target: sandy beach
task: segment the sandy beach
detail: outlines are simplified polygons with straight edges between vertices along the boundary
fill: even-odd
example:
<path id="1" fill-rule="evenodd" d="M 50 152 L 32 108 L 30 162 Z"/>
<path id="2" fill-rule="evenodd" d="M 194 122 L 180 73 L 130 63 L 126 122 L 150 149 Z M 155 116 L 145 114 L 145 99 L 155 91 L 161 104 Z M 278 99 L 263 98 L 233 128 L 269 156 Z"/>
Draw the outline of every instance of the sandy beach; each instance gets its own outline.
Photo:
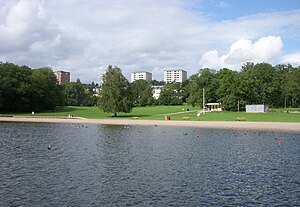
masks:
<path id="1" fill-rule="evenodd" d="M 184 127 L 207 128 L 230 129 L 256 130 L 264 130 L 281 131 L 296 132 L 300 132 L 300 123 L 284 122 L 247 122 L 213 121 L 171 121 L 149 120 L 132 120 L 110 119 L 94 119 L 72 118 L 69 119 L 65 118 L 30 117 L 0 117 L 0 122 L 30 122 L 53 123 L 73 123 L 90 124 L 113 125 L 124 125 L 147 126 L 161 126 Z"/>

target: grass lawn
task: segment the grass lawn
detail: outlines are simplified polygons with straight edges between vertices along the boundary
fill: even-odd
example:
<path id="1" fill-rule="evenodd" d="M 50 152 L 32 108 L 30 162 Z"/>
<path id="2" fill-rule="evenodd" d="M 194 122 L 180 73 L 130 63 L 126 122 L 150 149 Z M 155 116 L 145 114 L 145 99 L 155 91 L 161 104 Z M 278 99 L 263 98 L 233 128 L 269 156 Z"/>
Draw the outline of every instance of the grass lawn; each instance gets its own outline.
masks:
<path id="1" fill-rule="evenodd" d="M 256 113 L 234 112 L 229 112 L 223 111 L 225 112 L 215 112 L 207 113 L 204 115 L 201 114 L 199 118 L 194 114 L 189 114 L 172 116 L 171 119 L 174 120 L 181 120 L 189 118 L 189 120 L 210 121 L 235 121 L 240 120 L 244 121 L 261 122 L 300 122 L 300 113 L 280 113 L 276 112 L 262 113 Z"/>
<path id="2" fill-rule="evenodd" d="M 164 106 L 142 107 L 134 107 L 131 113 L 118 113 L 118 117 L 115 119 L 132 119 L 132 117 L 138 117 L 138 119 L 147 120 L 164 120 L 165 114 L 170 114 L 172 120 L 179 120 L 212 121 L 236 121 L 238 117 L 242 120 L 260 122 L 258 121 L 273 122 L 300 122 L 300 113 L 299 109 L 271 109 L 269 113 L 260 113 L 254 114 L 242 112 L 229 112 L 225 111 L 221 112 L 211 112 L 204 115 L 201 114 L 200 117 L 196 117 L 197 112 L 193 111 L 199 109 L 196 107 L 188 106 L 188 105 L 181 106 Z M 111 118 L 111 113 L 105 113 L 97 107 L 89 107 L 71 106 L 69 107 L 58 107 L 53 111 L 32 114 L 30 113 L 6 114 L 0 114 L 0 116 L 44 116 L 67 117 L 70 113 L 77 117 L 80 117 L 94 119 L 100 119 Z M 171 114 L 179 112 L 187 112 L 183 114 Z M 186 111 L 187 108 L 191 111 Z"/>
<path id="3" fill-rule="evenodd" d="M 106 113 L 101 110 L 97 107 L 71 106 L 67 106 L 65 107 L 56 107 L 56 110 L 38 113 L 36 113 L 33 115 L 30 113 L 22 113 L 4 114 L 0 114 L 0 116 L 49 116 L 62 117 L 66 117 L 70 114 L 75 115 L 73 116 L 94 119 L 102 119 L 111 118 L 111 113 Z M 183 106 L 155 106 L 151 107 L 134 107 L 131 113 L 118 113 L 116 118 L 122 119 L 126 118 L 139 117 L 139 119 L 160 119 L 164 118 L 164 114 L 173 113 L 177 112 L 182 111 L 183 108 L 190 108 L 194 110 L 198 110 L 196 108 Z M 153 116 L 155 118 L 149 118 Z"/>

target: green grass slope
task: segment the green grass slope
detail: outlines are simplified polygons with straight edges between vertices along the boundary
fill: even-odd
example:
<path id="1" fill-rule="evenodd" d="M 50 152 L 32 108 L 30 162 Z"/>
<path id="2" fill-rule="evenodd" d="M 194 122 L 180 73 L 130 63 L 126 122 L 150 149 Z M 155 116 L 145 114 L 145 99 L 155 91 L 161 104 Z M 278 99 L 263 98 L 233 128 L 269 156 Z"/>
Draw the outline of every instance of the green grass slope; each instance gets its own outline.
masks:
<path id="1" fill-rule="evenodd" d="M 229 112 L 225 111 L 221 112 L 208 112 L 204 114 L 206 115 L 201 114 L 198 118 L 197 113 L 198 108 L 186 105 L 182 106 L 163 106 L 141 107 L 134 107 L 131 113 L 118 113 L 118 117 L 115 119 L 131 119 L 134 117 L 138 117 L 138 119 L 147 120 L 164 120 L 166 115 L 170 115 L 172 120 L 183 120 L 206 121 L 235 121 L 240 120 L 244 121 L 265 122 L 300 122 L 300 113 L 299 109 L 272 109 L 267 113 L 256 113 L 234 112 Z M 62 117 L 66 117 L 71 114 L 77 117 L 80 117 L 92 119 L 104 119 L 111 118 L 111 114 L 104 112 L 97 107 L 68 106 L 69 107 L 57 107 L 55 110 L 46 112 L 32 114 L 30 113 L 6 114 L 0 114 L 0 116 L 43 116 Z"/>

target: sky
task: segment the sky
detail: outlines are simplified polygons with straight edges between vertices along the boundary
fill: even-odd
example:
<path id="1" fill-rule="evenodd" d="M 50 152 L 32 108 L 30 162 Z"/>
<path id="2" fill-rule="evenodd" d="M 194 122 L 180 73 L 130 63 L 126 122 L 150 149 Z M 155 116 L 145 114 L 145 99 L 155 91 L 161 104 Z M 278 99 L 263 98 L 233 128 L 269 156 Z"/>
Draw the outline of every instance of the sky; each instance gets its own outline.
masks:
<path id="1" fill-rule="evenodd" d="M 101 76 L 109 65 L 117 66 L 121 68 L 126 78 L 130 79 L 130 72 L 147 71 L 153 73 L 153 79 L 163 80 L 163 70 L 168 69 L 183 69 L 187 71 L 189 76 L 196 73 L 202 68 L 212 68 L 218 70 L 224 67 L 239 71 L 245 62 L 265 62 L 273 65 L 289 63 L 296 67 L 300 65 L 300 0 L 150 0 L 91 0 L 87 1 L 77 0 L 0 0 L 0 61 L 14 63 L 20 65 L 26 65 L 32 68 L 51 67 L 54 71 L 59 70 L 69 71 L 71 75 L 71 81 L 75 81 L 78 77 L 83 83 L 100 82 Z"/>

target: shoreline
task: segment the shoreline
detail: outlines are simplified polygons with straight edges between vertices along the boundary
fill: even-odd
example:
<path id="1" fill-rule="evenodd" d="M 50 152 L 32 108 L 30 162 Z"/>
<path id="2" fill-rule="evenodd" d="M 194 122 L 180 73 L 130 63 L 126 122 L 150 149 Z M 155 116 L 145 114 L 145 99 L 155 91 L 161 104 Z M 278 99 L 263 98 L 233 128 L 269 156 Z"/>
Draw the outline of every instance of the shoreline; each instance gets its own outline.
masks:
<path id="1" fill-rule="evenodd" d="M 109 119 L 94 119 L 72 118 L 67 118 L 45 117 L 0 117 L 0 122 L 23 122 L 46 123 L 70 123 L 91 124 L 110 125 L 145 126 L 159 126 L 182 127 L 198 128 L 231 129 L 256 130 L 269 131 L 277 131 L 296 132 L 300 132 L 300 123 L 294 122 L 243 122 L 221 121 L 182 121 L 148 120 L 131 120 Z"/>

